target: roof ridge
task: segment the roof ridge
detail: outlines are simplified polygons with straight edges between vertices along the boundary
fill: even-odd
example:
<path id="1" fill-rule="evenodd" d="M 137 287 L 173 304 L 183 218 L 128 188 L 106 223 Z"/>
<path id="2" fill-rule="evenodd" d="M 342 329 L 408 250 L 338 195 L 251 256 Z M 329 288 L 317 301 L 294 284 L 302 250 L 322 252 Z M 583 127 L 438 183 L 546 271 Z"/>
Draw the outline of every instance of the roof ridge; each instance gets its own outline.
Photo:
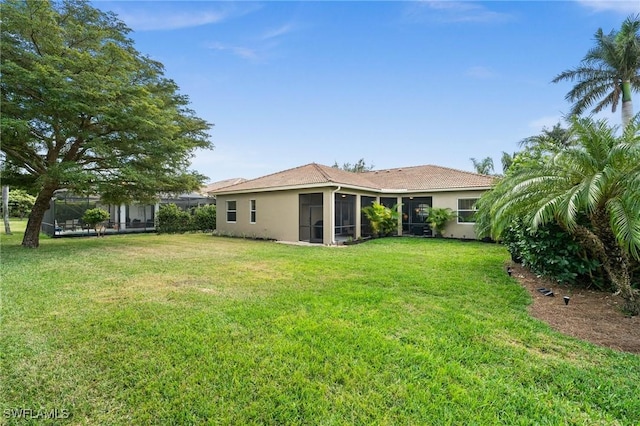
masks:
<path id="1" fill-rule="evenodd" d="M 328 182 L 334 182 L 334 178 L 333 180 L 330 175 L 327 173 L 326 172 L 323 167 L 329 167 L 327 166 L 321 165 L 317 163 L 314 162 L 310 164 L 315 167 Z"/>
<path id="2" fill-rule="evenodd" d="M 492 175 L 480 174 L 481 173 L 472 172 L 455 168 L 437 165 L 429 164 L 423 164 L 425 165 L 407 166 L 395 167 L 384 169 L 371 170 L 363 172 L 363 174 L 372 173 L 385 172 L 398 171 L 408 169 L 413 169 L 425 167 L 429 167 L 447 170 L 479 176 L 484 176 L 493 177 Z"/>
<path id="3" fill-rule="evenodd" d="M 259 179 L 263 179 L 272 176 L 280 174 L 294 170 L 299 169 L 315 164 L 316 163 L 309 163 L 303 165 L 283 170 L 275 172 L 265 175 L 250 179 L 248 179 L 240 183 L 249 183 Z"/>
<path id="4" fill-rule="evenodd" d="M 455 168 L 443 166 L 432 165 L 432 167 L 438 167 L 438 168 L 450 170 L 462 173 L 470 174 L 471 175 L 481 176 L 494 177 L 491 175 L 478 173 L 476 172 L 472 172 Z"/>

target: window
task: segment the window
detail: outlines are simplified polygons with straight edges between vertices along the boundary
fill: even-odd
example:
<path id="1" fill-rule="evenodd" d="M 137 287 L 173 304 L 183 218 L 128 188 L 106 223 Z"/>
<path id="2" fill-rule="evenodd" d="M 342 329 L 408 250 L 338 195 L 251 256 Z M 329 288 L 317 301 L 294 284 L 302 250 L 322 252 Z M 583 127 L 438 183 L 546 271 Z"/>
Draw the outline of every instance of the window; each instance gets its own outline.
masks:
<path id="1" fill-rule="evenodd" d="M 250 200 L 250 223 L 256 223 L 256 200 Z"/>
<path id="2" fill-rule="evenodd" d="M 226 206 L 227 222 L 236 222 L 236 212 L 237 214 L 236 205 L 236 201 L 226 201 Z"/>
<path id="3" fill-rule="evenodd" d="M 476 204 L 479 198 L 471 198 L 467 199 L 458 199 L 458 223 L 475 223 L 475 212 L 477 211 Z"/>

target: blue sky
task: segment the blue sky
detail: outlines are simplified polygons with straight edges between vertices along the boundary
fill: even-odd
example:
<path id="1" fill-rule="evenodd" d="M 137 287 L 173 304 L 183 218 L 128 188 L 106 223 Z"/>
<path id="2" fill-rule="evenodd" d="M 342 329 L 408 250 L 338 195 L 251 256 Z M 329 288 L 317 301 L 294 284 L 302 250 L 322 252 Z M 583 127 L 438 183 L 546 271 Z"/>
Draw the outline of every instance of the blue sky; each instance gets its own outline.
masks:
<path id="1" fill-rule="evenodd" d="M 593 35 L 599 27 L 606 32 L 617 28 L 628 15 L 640 12 L 640 2 L 586 0 L 582 1 L 403 2 L 399 1 L 302 2 L 132 1 L 95 1 L 100 9 L 114 11 L 133 31 L 130 35 L 139 51 L 165 64 L 166 76 L 176 81 L 198 115 L 216 126 L 210 131 L 215 150 L 197 152 L 192 167 L 215 181 L 236 177 L 253 178 L 312 162 L 330 165 L 363 159 L 377 169 L 430 164 L 474 171 L 470 158 L 492 157 L 499 173 L 501 151 L 515 152 L 519 141 L 559 122 L 571 105 L 564 99 L 571 83 L 551 84 L 554 75 L 577 65 L 593 43 Z M 619 125 L 619 113 L 601 115 Z"/>

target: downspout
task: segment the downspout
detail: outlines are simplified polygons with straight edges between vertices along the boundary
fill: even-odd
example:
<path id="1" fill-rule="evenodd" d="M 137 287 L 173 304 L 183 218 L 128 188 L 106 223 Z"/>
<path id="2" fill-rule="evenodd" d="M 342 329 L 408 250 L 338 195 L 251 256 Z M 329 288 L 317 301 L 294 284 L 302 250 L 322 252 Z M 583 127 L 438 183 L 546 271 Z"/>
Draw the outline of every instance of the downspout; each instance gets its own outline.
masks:
<path id="1" fill-rule="evenodd" d="M 340 189 L 341 191 L 341 186 L 339 185 L 331 194 L 330 206 L 331 214 L 330 220 L 331 232 L 332 237 L 331 238 L 331 245 L 336 245 L 335 236 L 335 195 Z"/>

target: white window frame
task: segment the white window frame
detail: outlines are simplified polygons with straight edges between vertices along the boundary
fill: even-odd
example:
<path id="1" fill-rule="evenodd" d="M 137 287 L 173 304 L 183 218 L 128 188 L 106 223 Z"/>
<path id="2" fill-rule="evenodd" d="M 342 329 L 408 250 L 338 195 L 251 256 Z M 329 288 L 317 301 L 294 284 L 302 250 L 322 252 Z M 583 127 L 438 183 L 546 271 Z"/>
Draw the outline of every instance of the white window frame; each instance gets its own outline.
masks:
<path id="1" fill-rule="evenodd" d="M 457 201 L 457 205 L 458 209 L 457 213 L 457 223 L 463 225 L 475 225 L 476 221 L 461 221 L 460 218 L 460 213 L 463 212 L 470 212 L 474 213 L 478 211 L 476 206 L 478 201 L 479 201 L 479 196 L 478 198 L 474 197 L 469 197 L 467 198 L 458 198 Z M 473 207 L 473 209 L 460 209 L 460 201 L 462 201 L 463 200 L 475 200 Z"/>
<path id="2" fill-rule="evenodd" d="M 257 204 L 255 199 L 250 199 L 249 202 L 249 215 L 250 213 L 249 221 L 252 225 L 256 223 L 257 213 L 257 208 L 256 206 Z"/>
<path id="3" fill-rule="evenodd" d="M 226 210 L 226 215 L 225 215 L 227 224 L 228 223 L 236 223 L 237 219 L 237 201 L 235 200 L 227 200 L 225 204 Z M 233 212 L 235 216 L 235 220 L 229 220 L 229 213 L 230 213 Z M 232 210 L 228 207 L 230 207 L 230 203 L 234 203 L 234 205 L 235 209 Z"/>

